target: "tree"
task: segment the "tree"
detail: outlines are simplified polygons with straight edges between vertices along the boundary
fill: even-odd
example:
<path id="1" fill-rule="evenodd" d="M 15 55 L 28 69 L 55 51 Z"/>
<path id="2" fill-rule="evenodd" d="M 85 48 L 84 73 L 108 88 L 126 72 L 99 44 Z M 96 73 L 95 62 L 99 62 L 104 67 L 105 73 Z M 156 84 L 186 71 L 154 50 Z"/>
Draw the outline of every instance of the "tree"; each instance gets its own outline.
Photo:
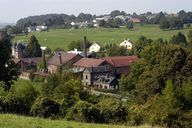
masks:
<path id="1" fill-rule="evenodd" d="M 11 85 L 13 82 L 14 79 L 15 81 L 18 77 L 19 72 L 18 71 L 17 66 L 11 59 L 11 43 L 8 37 L 2 37 L 4 38 L 0 38 L 0 50 L 1 48 L 0 53 L 0 81 L 3 81 L 3 86 L 5 90 L 9 90 L 11 86 Z"/>
<path id="2" fill-rule="evenodd" d="M 133 27 L 133 22 L 128 22 L 126 27 L 130 30 L 131 29 L 133 29 L 134 25 Z"/>
<path id="3" fill-rule="evenodd" d="M 187 46 L 187 42 L 186 38 L 184 34 L 180 32 L 178 32 L 178 34 L 173 36 L 170 41 L 170 43 L 174 44 L 178 44 L 183 46 Z"/>
<path id="4" fill-rule="evenodd" d="M 26 48 L 24 52 L 25 57 L 41 57 L 42 55 L 42 51 L 40 47 L 40 43 L 39 45 L 38 41 L 34 35 L 32 35 Z"/>
<path id="5" fill-rule="evenodd" d="M 166 19 L 162 19 L 160 22 L 160 28 L 164 30 L 169 29 L 170 28 L 170 24 Z"/>

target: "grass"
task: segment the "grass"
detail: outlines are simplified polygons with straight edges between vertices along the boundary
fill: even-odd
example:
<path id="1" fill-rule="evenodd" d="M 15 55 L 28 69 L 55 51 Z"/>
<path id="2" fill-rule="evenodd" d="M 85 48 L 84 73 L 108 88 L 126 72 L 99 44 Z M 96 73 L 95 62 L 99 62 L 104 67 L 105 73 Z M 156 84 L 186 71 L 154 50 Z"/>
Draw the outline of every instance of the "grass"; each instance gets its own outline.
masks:
<path id="1" fill-rule="evenodd" d="M 38 32 L 31 33 L 25 36 L 16 36 L 13 40 L 13 41 L 17 41 L 21 40 L 22 41 L 28 41 L 31 35 L 35 35 L 39 41 L 39 42 L 42 46 L 46 46 L 52 48 L 50 49 L 61 48 L 67 49 L 67 45 L 71 42 L 73 41 L 82 40 L 83 36 L 87 36 L 88 40 L 92 42 L 98 42 L 101 44 L 115 43 L 119 44 L 121 42 L 125 39 L 129 38 L 133 41 L 135 41 L 142 35 L 146 36 L 147 38 L 156 39 L 161 38 L 169 40 L 172 36 L 180 31 L 184 33 L 185 34 L 187 34 L 189 30 L 192 30 L 192 28 L 176 30 L 164 31 L 160 29 L 158 25 L 144 25 L 142 26 L 138 24 L 136 24 L 133 30 L 129 30 L 126 28 L 104 28 L 84 29 L 63 29 L 51 30 L 48 32 L 44 32 L 36 33 Z"/>
<path id="2" fill-rule="evenodd" d="M 137 127 L 130 127 L 126 126 L 112 125 L 99 124 L 87 123 L 81 123 L 69 121 L 61 120 L 54 120 L 46 119 L 31 117 L 20 116 L 16 115 L 6 114 L 0 114 L 0 128 L 148 128 L 152 127 L 148 125 L 144 125 Z"/>

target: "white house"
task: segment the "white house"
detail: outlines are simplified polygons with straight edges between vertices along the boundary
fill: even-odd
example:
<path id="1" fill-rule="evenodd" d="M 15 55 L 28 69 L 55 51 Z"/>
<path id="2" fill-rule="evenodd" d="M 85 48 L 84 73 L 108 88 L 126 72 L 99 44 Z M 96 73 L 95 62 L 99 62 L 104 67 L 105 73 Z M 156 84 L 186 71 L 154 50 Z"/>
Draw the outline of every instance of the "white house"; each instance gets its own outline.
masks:
<path id="1" fill-rule="evenodd" d="M 100 45 L 99 45 L 96 43 L 94 43 L 94 44 L 90 46 L 89 51 L 90 52 L 99 52 L 100 48 L 101 48 Z"/>
<path id="2" fill-rule="evenodd" d="M 121 47 L 125 47 L 126 49 L 131 50 L 132 48 L 132 41 L 131 43 L 130 39 L 126 40 L 125 40 L 121 43 L 120 44 Z"/>
<path id="3" fill-rule="evenodd" d="M 36 31 L 40 32 L 43 31 L 47 31 L 48 29 L 48 27 L 43 25 L 41 26 L 36 26 Z"/>

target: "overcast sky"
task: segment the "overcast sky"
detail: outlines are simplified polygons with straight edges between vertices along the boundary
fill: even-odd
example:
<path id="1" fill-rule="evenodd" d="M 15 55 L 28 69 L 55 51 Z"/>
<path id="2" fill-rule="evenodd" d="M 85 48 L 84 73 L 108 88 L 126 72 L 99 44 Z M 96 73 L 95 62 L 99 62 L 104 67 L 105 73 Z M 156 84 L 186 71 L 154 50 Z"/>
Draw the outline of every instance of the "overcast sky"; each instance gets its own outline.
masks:
<path id="1" fill-rule="evenodd" d="M 99 15 L 102 14 L 108 14 L 113 10 L 119 10 L 124 11 L 127 13 L 132 13 L 134 12 L 139 13 L 143 13 L 148 11 L 157 12 L 163 11 L 171 13 L 173 13 L 177 12 L 181 10 L 190 11 L 192 11 L 192 0 L 0 0 L 0 22 L 11 22 L 9 23 L 16 22 L 18 19 L 23 18 L 28 16 L 54 13 L 59 13 L 72 14 L 77 15 L 82 12 L 87 13 Z"/>

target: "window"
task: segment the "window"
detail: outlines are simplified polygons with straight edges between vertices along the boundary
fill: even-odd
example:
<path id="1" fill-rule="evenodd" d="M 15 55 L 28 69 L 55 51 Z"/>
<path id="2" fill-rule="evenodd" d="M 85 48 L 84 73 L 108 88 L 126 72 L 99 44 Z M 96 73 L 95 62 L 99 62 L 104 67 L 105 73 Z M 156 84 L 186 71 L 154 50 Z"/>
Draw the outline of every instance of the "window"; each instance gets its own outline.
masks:
<path id="1" fill-rule="evenodd" d="M 86 74 L 85 79 L 88 79 L 88 76 Z"/>

